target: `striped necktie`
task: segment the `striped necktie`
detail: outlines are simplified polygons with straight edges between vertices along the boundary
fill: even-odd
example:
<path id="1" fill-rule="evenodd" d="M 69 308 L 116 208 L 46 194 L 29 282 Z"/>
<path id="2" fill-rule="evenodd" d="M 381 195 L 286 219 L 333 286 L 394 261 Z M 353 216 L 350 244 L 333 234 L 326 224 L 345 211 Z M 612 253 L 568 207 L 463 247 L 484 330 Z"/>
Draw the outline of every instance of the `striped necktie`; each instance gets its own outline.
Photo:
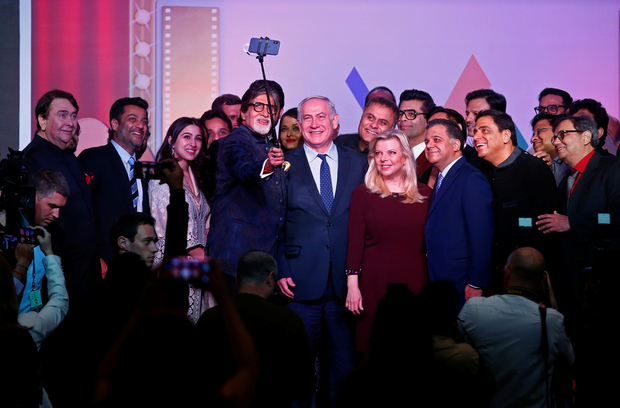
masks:
<path id="1" fill-rule="evenodd" d="M 441 172 L 439 173 L 438 173 L 436 182 L 434 187 L 433 196 L 433 197 L 436 196 L 437 193 L 439 189 L 444 178 L 444 177 Z"/>
<path id="2" fill-rule="evenodd" d="M 130 166 L 130 173 L 129 171 L 131 189 L 133 206 L 135 212 L 137 209 L 139 199 L 138 186 L 138 182 L 134 174 L 134 167 L 135 161 L 134 157 L 130 157 L 128 163 Z"/>

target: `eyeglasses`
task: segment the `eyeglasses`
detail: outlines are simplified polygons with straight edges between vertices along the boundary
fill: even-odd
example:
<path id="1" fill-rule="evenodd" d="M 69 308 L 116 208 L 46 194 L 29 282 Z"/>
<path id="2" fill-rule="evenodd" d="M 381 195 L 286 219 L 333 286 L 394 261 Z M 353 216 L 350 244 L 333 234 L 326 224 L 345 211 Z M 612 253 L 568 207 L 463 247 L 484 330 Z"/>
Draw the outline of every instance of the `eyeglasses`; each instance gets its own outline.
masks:
<path id="1" fill-rule="evenodd" d="M 424 115 L 424 113 L 422 112 L 416 112 L 416 111 L 412 109 L 410 110 L 401 110 L 399 113 L 399 118 L 403 116 L 404 115 L 406 119 L 411 120 L 415 120 L 418 115 Z"/>
<path id="2" fill-rule="evenodd" d="M 540 134 L 541 133 L 546 130 L 552 129 L 552 127 L 541 127 L 533 131 L 533 137 L 538 137 Z"/>
<path id="3" fill-rule="evenodd" d="M 552 139 L 552 143 L 555 142 L 556 139 L 560 139 L 558 140 L 563 141 L 565 137 L 566 133 L 574 132 L 579 133 L 583 133 L 583 131 L 575 130 L 560 130 L 557 135 L 554 135 Z"/>
<path id="4" fill-rule="evenodd" d="M 557 114 L 560 107 L 561 108 L 567 108 L 566 106 L 562 105 L 550 105 L 546 106 L 538 106 L 534 108 L 535 112 L 540 114 L 541 113 Z"/>
<path id="5" fill-rule="evenodd" d="M 269 105 L 264 103 L 259 102 L 256 102 L 248 104 L 252 106 L 253 106 L 254 111 L 258 113 L 262 112 L 266 105 L 268 108 L 268 113 L 270 114 L 274 114 L 277 110 L 277 106 L 273 105 Z"/>

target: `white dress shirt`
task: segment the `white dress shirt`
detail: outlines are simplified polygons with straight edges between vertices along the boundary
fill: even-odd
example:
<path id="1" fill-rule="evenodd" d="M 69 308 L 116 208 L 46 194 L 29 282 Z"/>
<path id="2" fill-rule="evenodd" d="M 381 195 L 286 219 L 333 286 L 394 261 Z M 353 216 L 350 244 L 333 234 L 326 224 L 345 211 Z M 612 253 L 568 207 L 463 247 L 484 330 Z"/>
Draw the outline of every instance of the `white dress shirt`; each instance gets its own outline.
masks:
<path id="1" fill-rule="evenodd" d="M 314 150 L 304 143 L 303 147 L 318 191 L 321 192 L 320 183 L 320 170 L 322 159 L 318 157 L 318 153 Z M 332 142 L 327 152 L 327 162 L 329 166 L 332 183 L 332 191 L 335 197 L 337 185 L 338 163 L 338 152 L 335 144 Z"/>

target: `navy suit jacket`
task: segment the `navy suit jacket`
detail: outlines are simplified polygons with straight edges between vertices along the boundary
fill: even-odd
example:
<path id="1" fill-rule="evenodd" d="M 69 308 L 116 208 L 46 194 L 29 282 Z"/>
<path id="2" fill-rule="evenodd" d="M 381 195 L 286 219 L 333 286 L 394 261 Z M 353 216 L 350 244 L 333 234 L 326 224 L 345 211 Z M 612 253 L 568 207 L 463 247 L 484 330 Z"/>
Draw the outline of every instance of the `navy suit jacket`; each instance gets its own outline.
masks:
<path id="1" fill-rule="evenodd" d="M 110 231 L 115 222 L 123 215 L 134 211 L 130 182 L 123 163 L 113 144 L 109 143 L 105 145 L 84 150 L 78 158 L 84 172 L 90 180 L 88 186 L 92 189 L 94 207 L 95 223 L 95 239 L 101 257 L 109 264 L 114 258 L 110 243 Z M 143 212 L 149 214 L 148 184 L 142 180 L 138 181 L 142 183 L 143 199 Z"/>
<path id="2" fill-rule="evenodd" d="M 241 125 L 225 138 L 218 140 L 216 180 L 216 190 L 207 245 L 207 254 L 219 260 L 224 272 L 230 275 L 235 276 L 239 258 L 249 250 L 261 250 L 276 257 L 277 240 L 284 222 L 285 208 L 285 178 L 283 169 L 278 168 L 267 178 L 259 177 L 269 150 L 273 145 L 264 138 L 251 132 L 245 125 Z"/>
<path id="3" fill-rule="evenodd" d="M 345 298 L 347 293 L 346 280 L 346 255 L 348 243 L 348 227 L 349 207 L 353 190 L 362 183 L 367 167 L 367 158 L 365 154 L 340 146 L 336 146 L 338 150 L 338 174 L 336 190 L 331 213 L 327 212 L 311 172 L 304 148 L 300 146 L 284 155 L 292 165 L 286 174 L 288 185 L 286 217 L 284 236 L 279 242 L 278 261 L 278 279 L 291 277 L 296 286 L 291 288 L 295 301 L 303 301 L 319 299 L 326 291 L 331 263 L 335 294 L 340 298 Z"/>
<path id="4" fill-rule="evenodd" d="M 453 166 L 432 198 L 425 226 L 428 268 L 430 281 L 443 280 L 450 281 L 460 293 L 464 293 L 465 286 L 469 284 L 479 287 L 486 287 L 489 282 L 494 229 L 494 218 L 492 205 L 493 197 L 489 182 L 481 172 L 467 162 L 465 158 L 461 158 Z"/>

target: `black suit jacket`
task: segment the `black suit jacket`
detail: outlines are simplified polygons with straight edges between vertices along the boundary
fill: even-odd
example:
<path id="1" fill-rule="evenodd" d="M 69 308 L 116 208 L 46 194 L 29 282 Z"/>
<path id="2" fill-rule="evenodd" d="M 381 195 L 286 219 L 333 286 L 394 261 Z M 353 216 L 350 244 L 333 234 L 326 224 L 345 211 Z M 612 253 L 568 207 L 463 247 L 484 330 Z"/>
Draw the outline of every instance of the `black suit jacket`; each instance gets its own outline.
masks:
<path id="1" fill-rule="evenodd" d="M 562 242 L 564 254 L 565 267 L 572 271 L 573 282 L 573 289 L 577 295 L 581 291 L 578 287 L 578 276 L 585 267 L 593 266 L 596 240 L 602 236 L 598 226 L 598 213 L 605 213 L 610 214 L 611 250 L 620 251 L 620 159 L 613 156 L 603 156 L 598 153 L 594 153 L 576 184 L 569 202 L 567 203 L 566 185 L 568 176 L 561 182 L 559 188 L 562 212 L 569 217 L 570 230 L 562 235 Z"/>
<path id="2" fill-rule="evenodd" d="M 101 280 L 101 275 L 96 252 L 94 236 L 94 209 L 91 189 L 87 186 L 84 174 L 75 156 L 71 152 L 61 149 L 36 134 L 34 138 L 27 147 L 23 165 L 31 175 L 41 169 L 51 168 L 61 172 L 68 182 L 70 192 L 65 206 L 61 208 L 59 218 L 54 222 L 59 226 L 58 233 L 54 234 L 53 239 L 60 243 L 59 250 L 55 247 L 54 252 L 61 257 L 66 280 L 67 289 L 72 302 L 82 297 Z"/>
<path id="3" fill-rule="evenodd" d="M 334 143 L 338 146 L 350 148 L 354 150 L 359 151 L 359 146 L 360 136 L 356 132 L 352 134 L 343 134 L 339 135 L 334 139 Z M 363 153 L 368 154 L 368 149 L 364 149 Z"/>
<path id="4" fill-rule="evenodd" d="M 95 239 L 101 256 L 108 264 L 114 257 L 110 243 L 110 231 L 116 220 L 123 215 L 134 211 L 131 193 L 131 186 L 123 163 L 114 146 L 110 142 L 106 145 L 84 150 L 78 158 L 84 172 L 89 180 L 89 186 L 93 195 L 95 222 Z M 148 184 L 141 179 L 143 194 L 143 209 L 145 213 L 149 213 Z"/>

